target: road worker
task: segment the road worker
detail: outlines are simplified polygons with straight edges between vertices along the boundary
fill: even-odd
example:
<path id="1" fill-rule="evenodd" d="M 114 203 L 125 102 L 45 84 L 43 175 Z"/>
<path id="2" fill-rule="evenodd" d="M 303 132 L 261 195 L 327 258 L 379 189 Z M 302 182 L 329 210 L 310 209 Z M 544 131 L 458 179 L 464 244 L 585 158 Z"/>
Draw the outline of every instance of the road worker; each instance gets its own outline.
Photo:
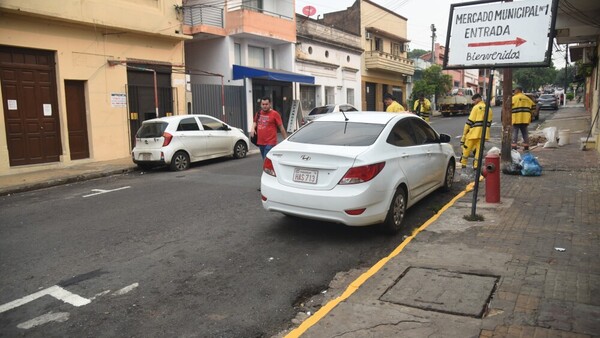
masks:
<path id="1" fill-rule="evenodd" d="M 517 149 L 518 133 L 520 129 L 523 139 L 523 149 L 528 152 L 529 148 L 528 125 L 530 124 L 532 117 L 532 108 L 535 104 L 529 97 L 522 93 L 522 87 L 516 86 L 512 98 L 512 106 L 511 113 L 513 130 L 512 128 L 512 138 L 511 147 L 515 150 Z"/>
<path id="2" fill-rule="evenodd" d="M 423 94 L 420 94 L 418 100 L 415 101 L 413 108 L 413 112 L 422 118 L 427 122 L 429 123 L 430 122 L 431 112 L 431 102 L 426 98 L 425 98 Z"/>
<path id="3" fill-rule="evenodd" d="M 473 168 L 476 169 L 478 165 L 478 160 L 481 153 L 480 144 L 482 135 L 485 110 L 485 105 L 480 94 L 476 94 L 472 96 L 473 106 L 467 121 L 464 127 L 463 134 L 461 141 L 462 154 L 460 162 L 461 162 L 462 168 L 466 168 L 468 159 L 471 153 L 475 150 L 475 156 L 473 164 Z M 489 139 L 490 131 L 493 115 L 491 109 L 489 111 L 485 140 Z"/>

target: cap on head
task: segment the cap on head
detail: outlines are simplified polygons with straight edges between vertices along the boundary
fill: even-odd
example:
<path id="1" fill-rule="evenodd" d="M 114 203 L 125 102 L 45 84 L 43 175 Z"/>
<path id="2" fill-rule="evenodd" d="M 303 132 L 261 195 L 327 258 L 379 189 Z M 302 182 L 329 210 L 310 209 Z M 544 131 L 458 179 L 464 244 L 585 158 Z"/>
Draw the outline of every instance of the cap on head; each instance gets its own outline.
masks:
<path id="1" fill-rule="evenodd" d="M 475 94 L 472 96 L 472 100 L 480 99 L 482 98 L 480 94 Z"/>
<path id="2" fill-rule="evenodd" d="M 392 99 L 393 101 L 393 96 L 389 93 L 385 93 L 384 96 L 384 100 L 387 99 Z"/>
<path id="3" fill-rule="evenodd" d="M 522 92 L 523 90 L 524 89 L 520 86 L 516 86 L 514 89 L 516 91 L 518 91 Z"/>

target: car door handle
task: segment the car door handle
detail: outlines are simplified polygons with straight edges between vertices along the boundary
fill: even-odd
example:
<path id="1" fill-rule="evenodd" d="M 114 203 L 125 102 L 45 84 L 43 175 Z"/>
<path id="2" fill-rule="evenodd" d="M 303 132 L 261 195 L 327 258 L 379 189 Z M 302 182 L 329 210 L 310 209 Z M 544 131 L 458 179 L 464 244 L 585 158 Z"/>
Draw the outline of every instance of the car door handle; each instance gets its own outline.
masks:
<path id="1" fill-rule="evenodd" d="M 407 154 L 403 154 L 402 153 L 401 158 L 407 158 L 410 156 Z"/>

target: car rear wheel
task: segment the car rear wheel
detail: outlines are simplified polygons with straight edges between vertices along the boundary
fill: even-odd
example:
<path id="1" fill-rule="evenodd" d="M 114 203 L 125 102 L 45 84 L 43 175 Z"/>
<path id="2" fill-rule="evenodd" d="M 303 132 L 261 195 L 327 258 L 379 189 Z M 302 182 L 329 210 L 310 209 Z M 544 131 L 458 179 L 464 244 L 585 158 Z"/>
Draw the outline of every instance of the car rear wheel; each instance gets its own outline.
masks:
<path id="1" fill-rule="evenodd" d="M 442 188 L 443 191 L 450 191 L 453 185 L 455 172 L 455 165 L 454 161 L 451 160 L 448 164 L 445 175 L 445 179 L 444 184 Z"/>
<path id="2" fill-rule="evenodd" d="M 244 141 L 238 141 L 235 145 L 233 151 L 233 157 L 237 159 L 243 158 L 246 157 L 247 153 L 247 147 Z"/>
<path id="3" fill-rule="evenodd" d="M 179 151 L 174 154 L 170 164 L 170 169 L 173 171 L 181 171 L 186 170 L 189 168 L 190 164 L 190 160 L 189 156 L 186 152 L 182 151 Z"/>
<path id="4" fill-rule="evenodd" d="M 401 229 L 403 220 L 406 212 L 406 192 L 402 187 L 398 187 L 398 188 L 392 199 L 392 201 L 385 220 L 381 225 L 382 231 L 387 234 L 395 234 Z"/>

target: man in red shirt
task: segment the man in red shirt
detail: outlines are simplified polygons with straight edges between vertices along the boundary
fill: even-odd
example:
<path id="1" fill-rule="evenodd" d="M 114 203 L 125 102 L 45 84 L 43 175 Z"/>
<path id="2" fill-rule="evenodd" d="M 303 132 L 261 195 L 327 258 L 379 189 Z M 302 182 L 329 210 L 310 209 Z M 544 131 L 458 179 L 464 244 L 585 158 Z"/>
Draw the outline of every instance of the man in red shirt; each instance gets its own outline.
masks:
<path id="1" fill-rule="evenodd" d="M 256 114 L 250 133 L 251 138 L 255 132 L 258 134 L 257 143 L 263 159 L 265 158 L 267 154 L 277 143 L 277 128 L 280 131 L 284 139 L 288 136 L 286 131 L 283 125 L 281 117 L 279 113 L 271 108 L 271 100 L 268 96 L 261 99 L 261 108 L 260 112 Z"/>

